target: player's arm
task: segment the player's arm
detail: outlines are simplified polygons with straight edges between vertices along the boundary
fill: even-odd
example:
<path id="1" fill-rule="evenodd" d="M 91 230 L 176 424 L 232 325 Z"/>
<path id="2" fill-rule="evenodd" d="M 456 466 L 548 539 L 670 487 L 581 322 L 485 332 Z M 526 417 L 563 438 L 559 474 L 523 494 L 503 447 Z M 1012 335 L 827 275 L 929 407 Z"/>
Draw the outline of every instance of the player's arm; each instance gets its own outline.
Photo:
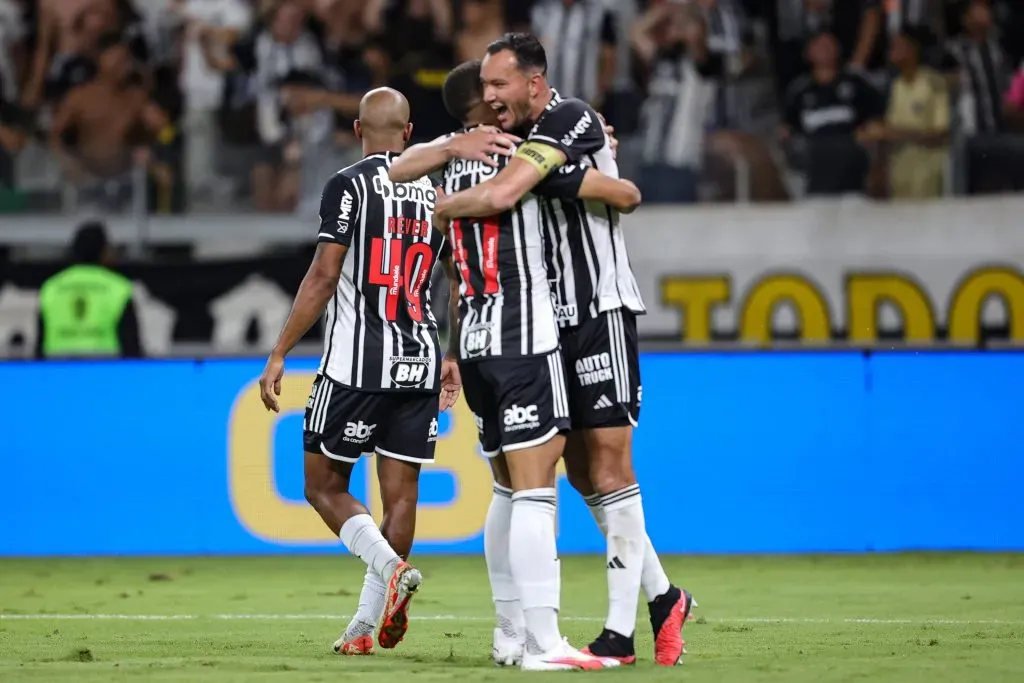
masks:
<path id="1" fill-rule="evenodd" d="M 520 146 L 511 160 L 494 178 L 464 191 L 449 195 L 438 201 L 435 212 L 445 218 L 464 217 L 479 217 L 497 214 L 509 209 L 553 171 L 566 163 L 567 157 L 561 150 L 542 142 L 528 141 Z"/>
<path id="2" fill-rule="evenodd" d="M 392 162 L 389 171 L 389 177 L 392 182 L 411 182 L 417 179 L 440 170 L 450 161 L 458 158 L 477 161 L 496 168 L 497 164 L 493 157 L 494 154 L 511 155 L 520 139 L 490 126 L 481 126 L 471 131 L 441 136 L 432 141 L 411 146 Z"/>
<path id="3" fill-rule="evenodd" d="M 642 199 L 639 189 L 630 181 L 609 176 L 593 168 L 588 168 L 577 165 L 563 166 L 534 189 L 536 194 L 547 197 L 596 201 L 606 204 L 622 213 L 630 213 L 638 207 Z"/>
<path id="4" fill-rule="evenodd" d="M 532 132 L 528 140 L 519 147 L 507 166 L 492 179 L 463 192 L 452 195 L 438 205 L 442 214 L 452 217 L 492 215 L 508 209 L 557 169 L 568 163 L 576 164 L 584 156 L 600 149 L 607 143 L 602 123 L 594 110 L 580 100 L 567 100 L 544 115 Z"/>
<path id="5" fill-rule="evenodd" d="M 585 172 L 577 197 L 584 200 L 593 200 L 602 202 L 611 206 L 622 213 L 632 213 L 640 204 L 643 198 L 639 189 L 633 182 L 626 179 L 614 178 L 589 167 Z"/>
<path id="6" fill-rule="evenodd" d="M 277 398 L 280 394 L 285 358 L 322 315 L 325 307 L 336 291 L 345 256 L 351 243 L 356 216 L 360 214 L 359 196 L 351 179 L 339 174 L 328 181 L 321 199 L 320 222 L 316 249 L 311 263 L 300 285 L 291 309 L 277 341 L 272 350 L 260 379 L 261 399 L 268 410 L 279 411 Z"/>

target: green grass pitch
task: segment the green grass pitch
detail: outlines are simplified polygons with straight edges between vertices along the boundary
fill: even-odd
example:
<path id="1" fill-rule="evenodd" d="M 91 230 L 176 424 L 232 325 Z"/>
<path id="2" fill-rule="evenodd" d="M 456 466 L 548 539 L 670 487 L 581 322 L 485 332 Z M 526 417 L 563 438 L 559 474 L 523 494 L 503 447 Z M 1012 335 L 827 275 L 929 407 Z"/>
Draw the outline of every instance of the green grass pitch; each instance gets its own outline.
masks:
<path id="1" fill-rule="evenodd" d="M 355 607 L 363 570 L 359 561 L 340 554 L 334 557 L 0 560 L 0 681 L 186 681 L 203 683 L 285 681 L 392 683 L 405 677 L 434 682 L 503 681 L 522 676 L 543 682 L 571 676 L 594 676 L 649 683 L 684 681 L 688 683 L 818 683 L 856 681 L 876 683 L 1019 683 L 1024 680 L 1024 555 L 892 555 L 821 557 L 672 557 L 665 561 L 671 577 L 694 592 L 700 606 L 685 632 L 689 654 L 683 666 L 666 669 L 653 666 L 651 637 L 644 606 L 638 630 L 638 665 L 606 672 L 531 674 L 490 665 L 491 612 L 485 571 L 481 557 L 418 557 L 426 580 L 411 612 L 415 620 L 399 648 L 362 658 L 336 657 L 329 648 Z M 599 631 L 606 604 L 604 565 L 600 557 L 563 557 L 562 632 L 580 647 Z"/>

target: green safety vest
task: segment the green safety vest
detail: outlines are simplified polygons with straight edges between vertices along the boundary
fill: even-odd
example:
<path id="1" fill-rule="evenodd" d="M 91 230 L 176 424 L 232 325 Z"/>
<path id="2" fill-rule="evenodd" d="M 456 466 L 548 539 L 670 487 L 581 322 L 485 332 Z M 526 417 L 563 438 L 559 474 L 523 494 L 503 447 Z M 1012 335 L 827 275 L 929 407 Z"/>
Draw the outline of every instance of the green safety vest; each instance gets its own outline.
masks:
<path id="1" fill-rule="evenodd" d="M 128 279 L 117 273 L 98 265 L 74 265 L 47 279 L 40 290 L 39 303 L 43 324 L 43 339 L 42 348 L 44 356 L 117 356 L 121 350 L 118 334 L 119 323 L 132 295 L 133 285 Z"/>

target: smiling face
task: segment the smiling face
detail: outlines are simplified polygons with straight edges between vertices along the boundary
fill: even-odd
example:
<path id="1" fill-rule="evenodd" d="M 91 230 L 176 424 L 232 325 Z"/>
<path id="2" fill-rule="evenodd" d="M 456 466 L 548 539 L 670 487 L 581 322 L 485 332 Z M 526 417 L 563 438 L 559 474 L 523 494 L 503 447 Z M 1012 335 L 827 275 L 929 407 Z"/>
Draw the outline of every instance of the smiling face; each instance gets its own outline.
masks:
<path id="1" fill-rule="evenodd" d="M 482 60 L 481 75 L 484 102 L 496 113 L 498 123 L 503 130 L 510 131 L 524 127 L 529 123 L 530 115 L 531 96 L 534 89 L 534 80 L 541 77 L 539 73 L 528 74 L 521 71 L 515 54 L 510 50 L 502 50 L 493 54 L 489 54 Z"/>

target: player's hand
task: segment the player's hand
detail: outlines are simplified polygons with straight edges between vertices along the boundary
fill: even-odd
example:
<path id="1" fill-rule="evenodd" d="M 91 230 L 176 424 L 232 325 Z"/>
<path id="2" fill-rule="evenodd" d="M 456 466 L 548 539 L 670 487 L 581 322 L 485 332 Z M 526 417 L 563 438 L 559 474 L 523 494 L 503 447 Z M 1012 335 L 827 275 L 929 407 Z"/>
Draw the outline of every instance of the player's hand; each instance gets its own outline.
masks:
<path id="1" fill-rule="evenodd" d="M 284 372 L 284 357 L 277 354 L 271 354 L 264 369 L 259 381 L 261 400 L 267 409 L 276 413 L 280 412 L 279 404 L 277 398 L 281 393 L 281 383 Z"/>
<path id="2" fill-rule="evenodd" d="M 442 412 L 447 410 L 455 405 L 460 393 L 462 384 L 459 370 L 457 362 L 453 358 L 446 357 L 442 360 L 441 377 L 441 390 L 439 407 Z"/>
<path id="3" fill-rule="evenodd" d="M 618 140 L 614 135 L 615 128 L 606 122 L 606 120 L 602 114 L 598 113 L 599 120 L 601 121 L 604 131 L 608 138 L 609 146 L 613 154 L 613 158 L 617 158 L 617 148 L 619 144 Z"/>
<path id="4" fill-rule="evenodd" d="M 521 138 L 504 132 L 494 126 L 481 126 L 471 131 L 453 136 L 448 141 L 448 151 L 455 158 L 478 161 L 492 167 L 497 167 L 497 162 L 493 159 L 492 155 L 510 156 L 514 153 L 516 145 L 522 142 Z"/>

